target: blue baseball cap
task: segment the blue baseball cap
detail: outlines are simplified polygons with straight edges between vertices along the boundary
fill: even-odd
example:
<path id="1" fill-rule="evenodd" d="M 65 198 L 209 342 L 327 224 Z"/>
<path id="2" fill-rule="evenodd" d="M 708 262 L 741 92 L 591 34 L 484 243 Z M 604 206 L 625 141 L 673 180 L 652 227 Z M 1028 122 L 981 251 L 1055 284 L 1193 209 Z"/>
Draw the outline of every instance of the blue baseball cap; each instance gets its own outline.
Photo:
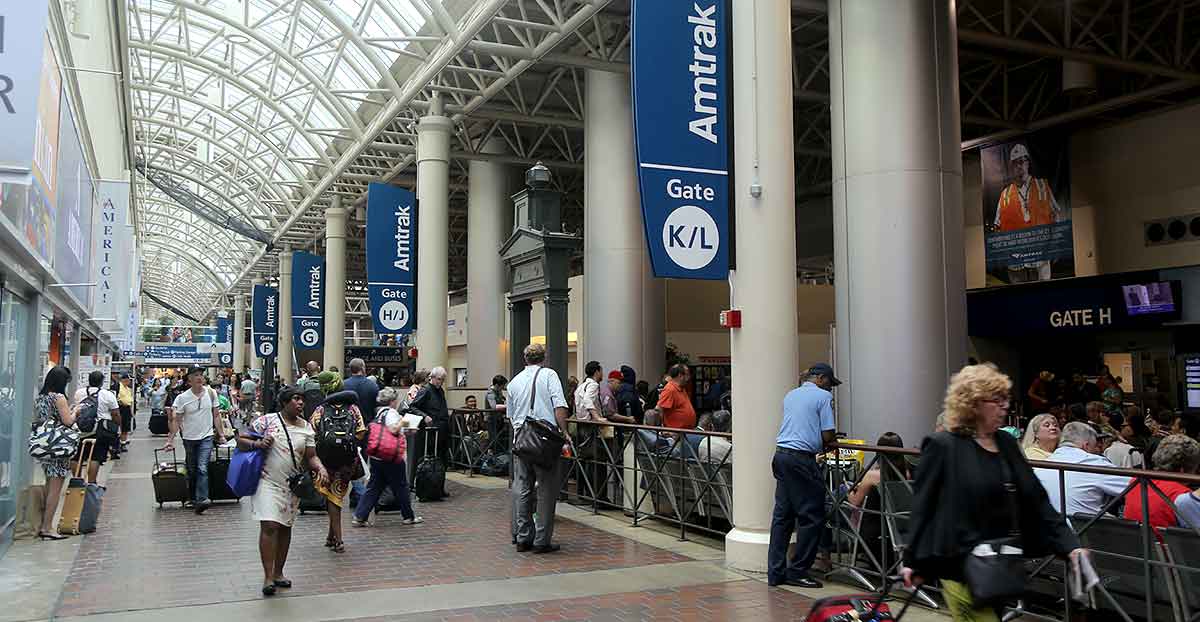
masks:
<path id="1" fill-rule="evenodd" d="M 835 377 L 833 369 L 828 363 L 816 363 L 809 368 L 808 373 L 809 376 L 818 375 L 827 376 L 831 381 L 833 386 L 837 386 L 843 383 Z"/>

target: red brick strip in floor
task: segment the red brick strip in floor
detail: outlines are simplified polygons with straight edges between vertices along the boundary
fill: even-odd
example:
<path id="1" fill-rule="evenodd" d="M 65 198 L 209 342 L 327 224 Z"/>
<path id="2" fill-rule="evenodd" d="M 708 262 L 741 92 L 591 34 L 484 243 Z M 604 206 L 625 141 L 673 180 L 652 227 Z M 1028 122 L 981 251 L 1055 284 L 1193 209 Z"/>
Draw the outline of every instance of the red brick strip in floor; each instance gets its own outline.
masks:
<path id="1" fill-rule="evenodd" d="M 447 483 L 454 497 L 445 502 L 417 505 L 426 522 L 416 526 L 401 525 L 399 514 L 382 514 L 373 528 L 353 528 L 344 516 L 346 553 L 338 555 L 323 547 L 328 523 L 324 512 L 298 517 L 286 571 L 296 588 L 280 594 L 302 595 L 478 581 L 680 562 L 687 558 L 560 518 L 554 539 L 564 545 L 563 553 L 548 555 L 517 554 L 510 543 L 508 491 L 476 489 Z M 260 598 L 261 572 L 257 548 L 258 526 L 249 516 L 249 503 L 218 503 L 201 517 L 174 504 L 159 509 L 153 499 L 152 483 L 147 479 L 110 479 L 98 532 L 84 537 L 55 615 L 62 616 L 224 602 Z"/>
<path id="2" fill-rule="evenodd" d="M 743 620 L 753 622 L 794 621 L 807 613 L 813 601 L 790 591 L 770 587 L 760 581 L 740 581 L 590 597 L 413 614 L 356 619 L 351 622 L 462 622 L 515 620 L 545 622 L 559 621 L 628 622 L 640 620 L 653 620 L 657 622 L 726 621 Z"/>

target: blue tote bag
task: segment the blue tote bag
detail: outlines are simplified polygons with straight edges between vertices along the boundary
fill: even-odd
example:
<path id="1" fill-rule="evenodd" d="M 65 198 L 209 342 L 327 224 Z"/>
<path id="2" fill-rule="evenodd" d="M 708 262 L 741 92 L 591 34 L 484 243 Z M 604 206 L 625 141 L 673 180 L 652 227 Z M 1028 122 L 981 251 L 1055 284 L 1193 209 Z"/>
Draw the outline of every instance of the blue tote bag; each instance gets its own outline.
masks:
<path id="1" fill-rule="evenodd" d="M 265 462 L 266 455 L 264 450 L 258 449 L 244 451 L 239 448 L 232 456 L 226 480 L 228 485 L 235 495 L 242 497 L 251 496 L 256 492 Z M 253 433 L 247 434 L 256 440 L 262 438 L 261 434 Z"/>

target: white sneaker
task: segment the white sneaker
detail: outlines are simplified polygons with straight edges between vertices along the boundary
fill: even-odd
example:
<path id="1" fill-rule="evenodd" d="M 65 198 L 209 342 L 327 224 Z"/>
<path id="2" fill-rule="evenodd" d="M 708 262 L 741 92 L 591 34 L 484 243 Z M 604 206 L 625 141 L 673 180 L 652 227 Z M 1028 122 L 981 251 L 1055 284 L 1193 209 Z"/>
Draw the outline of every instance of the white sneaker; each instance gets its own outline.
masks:
<path id="1" fill-rule="evenodd" d="M 414 518 L 408 519 L 403 519 L 401 524 L 410 525 L 423 523 L 423 518 L 419 516 L 415 516 Z"/>

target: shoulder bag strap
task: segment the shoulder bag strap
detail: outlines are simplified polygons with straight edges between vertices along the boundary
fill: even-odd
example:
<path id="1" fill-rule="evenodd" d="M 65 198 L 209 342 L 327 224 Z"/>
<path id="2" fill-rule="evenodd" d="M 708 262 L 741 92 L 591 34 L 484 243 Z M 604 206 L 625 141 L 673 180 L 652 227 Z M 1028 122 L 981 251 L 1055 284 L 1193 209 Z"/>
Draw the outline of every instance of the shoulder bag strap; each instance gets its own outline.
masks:
<path id="1" fill-rule="evenodd" d="M 300 469 L 296 460 L 293 446 L 287 429 L 287 425 L 281 414 L 277 414 L 282 427 L 289 447 L 289 451 L 295 470 L 299 471 Z"/>
<path id="2" fill-rule="evenodd" d="M 1010 520 L 1010 536 L 1015 538 L 1021 535 L 1020 524 L 1019 507 L 1017 497 L 1018 493 L 1016 479 L 1016 474 L 1010 463 L 1006 454 L 1001 450 L 1000 455 L 1001 459 L 1002 475 L 1004 482 L 1006 504 Z"/>
<path id="3" fill-rule="evenodd" d="M 536 396 L 537 382 L 538 376 L 542 368 L 539 366 L 533 377 L 532 382 L 532 388 L 531 392 L 529 413 L 532 415 L 534 411 L 534 407 Z"/>

